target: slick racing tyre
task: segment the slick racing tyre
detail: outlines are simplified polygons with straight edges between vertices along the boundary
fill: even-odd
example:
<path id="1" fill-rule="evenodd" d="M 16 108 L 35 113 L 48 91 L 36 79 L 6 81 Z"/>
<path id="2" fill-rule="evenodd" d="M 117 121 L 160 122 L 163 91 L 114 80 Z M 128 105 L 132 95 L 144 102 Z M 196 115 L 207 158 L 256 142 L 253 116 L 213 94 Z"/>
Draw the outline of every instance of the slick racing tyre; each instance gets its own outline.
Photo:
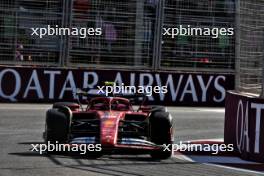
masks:
<path id="1" fill-rule="evenodd" d="M 150 110 L 152 113 L 160 111 L 158 112 L 165 112 L 166 110 L 167 109 L 163 106 L 151 106 L 151 110 Z"/>
<path id="2" fill-rule="evenodd" d="M 167 112 L 161 111 L 157 111 L 153 113 L 152 113 L 150 117 L 150 137 L 152 142 L 158 145 L 168 145 L 173 143 L 173 135 L 172 137 L 173 131 L 173 120 L 169 113 Z M 171 157 L 172 152 L 170 147 L 170 151 L 166 150 L 164 151 L 163 149 L 157 150 L 152 152 L 151 155 L 153 159 L 166 159 L 170 157 Z"/>
<path id="3" fill-rule="evenodd" d="M 71 111 L 68 107 L 64 106 L 59 107 L 61 108 L 52 109 L 48 110 L 46 114 L 46 118 L 45 135 L 45 142 L 56 143 L 57 140 L 58 142 L 59 143 L 63 143 L 67 141 L 68 137 L 70 121 L 72 115 Z"/>
<path id="4" fill-rule="evenodd" d="M 69 108 L 73 111 L 80 108 L 80 105 L 76 103 L 72 102 L 56 102 L 58 103 L 54 103 L 52 108 L 61 108 L 62 107 L 63 108 L 65 106 Z"/>

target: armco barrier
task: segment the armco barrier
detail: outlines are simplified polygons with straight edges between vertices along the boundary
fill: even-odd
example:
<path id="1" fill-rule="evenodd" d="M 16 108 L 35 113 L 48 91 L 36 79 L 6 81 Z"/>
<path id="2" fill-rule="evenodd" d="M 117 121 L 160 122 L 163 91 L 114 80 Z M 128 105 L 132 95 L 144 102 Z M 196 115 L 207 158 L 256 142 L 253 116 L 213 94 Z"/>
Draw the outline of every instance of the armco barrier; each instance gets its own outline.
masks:
<path id="1" fill-rule="evenodd" d="M 251 160 L 264 162 L 264 99 L 256 98 L 257 97 L 248 96 L 235 92 L 231 91 L 227 93 L 225 109 L 225 130 L 224 139 L 226 144 L 234 144 L 235 150 L 240 154 L 243 159 L 247 159 Z"/>
<path id="2" fill-rule="evenodd" d="M 157 94 L 153 93 L 153 97 L 147 97 L 150 104 L 176 105 L 199 106 L 223 106 L 227 89 L 233 89 L 234 85 L 234 75 L 228 74 L 204 74 L 161 72 L 135 71 L 100 70 L 76 69 L 43 68 L 7 67 L 0 67 L 0 102 L 45 102 L 68 101 L 72 101 L 77 97 L 74 97 L 72 90 L 76 88 L 97 88 L 98 85 L 102 85 L 104 81 L 115 81 L 118 83 L 123 83 L 126 85 L 132 85 L 137 86 L 141 85 L 160 86 L 167 85 L 168 92 L 165 94 Z"/>

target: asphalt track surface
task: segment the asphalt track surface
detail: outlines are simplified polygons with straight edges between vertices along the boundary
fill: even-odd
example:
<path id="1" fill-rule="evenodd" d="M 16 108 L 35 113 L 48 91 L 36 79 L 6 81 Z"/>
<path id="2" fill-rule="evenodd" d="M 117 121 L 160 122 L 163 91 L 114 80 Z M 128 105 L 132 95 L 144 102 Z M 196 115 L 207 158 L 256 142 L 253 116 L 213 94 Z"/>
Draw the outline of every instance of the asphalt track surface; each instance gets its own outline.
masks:
<path id="1" fill-rule="evenodd" d="M 134 176 L 157 175 L 158 176 L 174 175 L 185 176 L 193 175 L 202 176 L 211 175 L 228 176 L 237 175 L 241 176 L 246 175 L 258 175 L 254 173 L 209 165 L 200 163 L 190 162 L 173 157 L 173 158 L 161 161 L 152 161 L 148 155 L 108 155 L 98 159 L 93 159 L 80 156 L 56 155 L 40 155 L 39 153 L 30 151 L 32 143 L 43 143 L 42 134 L 44 128 L 45 112 L 51 105 L 14 104 L 0 104 L 0 157 L 0 176 L 44 176 L 48 175 L 79 176 L 89 176 L 100 175 L 121 176 L 125 175 Z M 197 139 L 223 138 L 224 120 L 224 108 L 189 108 L 179 107 L 177 108 L 168 108 L 175 120 L 175 141 Z"/>

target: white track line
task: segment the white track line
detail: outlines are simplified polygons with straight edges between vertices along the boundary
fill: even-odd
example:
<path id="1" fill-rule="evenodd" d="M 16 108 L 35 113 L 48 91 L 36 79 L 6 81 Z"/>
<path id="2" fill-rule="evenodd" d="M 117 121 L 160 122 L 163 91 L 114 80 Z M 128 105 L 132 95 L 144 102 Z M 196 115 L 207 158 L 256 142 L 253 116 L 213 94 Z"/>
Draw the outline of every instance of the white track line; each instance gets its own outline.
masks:
<path id="1" fill-rule="evenodd" d="M 50 106 L 48 107 L 0 107 L 0 110 L 46 110 L 52 107 Z"/>
<path id="2" fill-rule="evenodd" d="M 196 109 L 197 111 L 206 112 L 211 112 L 220 113 L 224 113 L 225 111 L 225 109 Z"/>
<path id="3" fill-rule="evenodd" d="M 255 174 L 264 175 L 264 173 L 262 172 L 254 171 L 246 169 L 237 168 L 228 166 L 220 165 L 207 163 L 203 163 L 203 164 L 211 166 L 215 166 L 216 167 L 228 169 L 233 170 L 239 171 L 247 173 L 251 173 Z"/>
<path id="4" fill-rule="evenodd" d="M 232 163 L 237 164 L 261 164 L 263 163 L 259 163 L 250 161 L 246 161 L 241 159 L 237 157 L 230 157 L 208 156 L 190 155 L 185 155 L 181 153 L 178 153 L 172 156 L 175 158 L 186 161 L 191 162 L 204 164 L 205 165 L 218 167 L 228 169 L 242 172 L 249 173 L 264 175 L 264 173 L 262 172 L 245 169 L 234 167 L 222 165 L 220 164 L 228 164 Z M 200 139 L 198 140 L 188 140 L 191 142 L 210 141 L 222 142 L 224 140 L 222 139 Z M 222 162 L 218 164 L 212 163 L 209 162 Z M 228 163 L 227 161 L 228 158 Z"/>
<path id="5" fill-rule="evenodd" d="M 176 158 L 181 160 L 190 162 L 195 163 L 200 163 L 205 165 L 217 167 L 222 168 L 224 168 L 237 171 L 248 173 L 252 173 L 257 174 L 264 175 L 264 173 L 262 172 L 254 171 L 252 170 L 239 168 L 228 166 L 217 164 L 208 163 L 208 161 L 206 162 L 202 162 L 196 161 L 186 155 L 180 154 L 176 155 L 173 155 L 173 158 Z"/>
<path id="6" fill-rule="evenodd" d="M 225 111 L 225 109 L 223 108 L 178 108 L 180 107 L 174 108 L 168 107 L 167 110 L 168 108 L 168 112 L 175 112 L 175 113 L 179 112 L 192 113 L 196 112 L 211 113 L 224 113 Z"/>
<path id="7" fill-rule="evenodd" d="M 187 140 L 190 142 L 198 142 L 209 141 L 220 142 L 224 142 L 224 139 L 222 138 L 212 138 L 210 139 L 199 139 L 191 140 Z M 187 141 L 183 141 L 183 143 L 186 142 L 187 142 Z"/>
<path id="8" fill-rule="evenodd" d="M 195 155 L 188 155 L 188 157 L 192 159 L 194 161 L 200 163 L 206 163 L 211 164 L 209 163 L 220 164 L 260 164 L 262 163 L 258 163 L 251 161 L 246 161 L 241 159 L 237 157 L 231 156 L 211 156 Z"/>

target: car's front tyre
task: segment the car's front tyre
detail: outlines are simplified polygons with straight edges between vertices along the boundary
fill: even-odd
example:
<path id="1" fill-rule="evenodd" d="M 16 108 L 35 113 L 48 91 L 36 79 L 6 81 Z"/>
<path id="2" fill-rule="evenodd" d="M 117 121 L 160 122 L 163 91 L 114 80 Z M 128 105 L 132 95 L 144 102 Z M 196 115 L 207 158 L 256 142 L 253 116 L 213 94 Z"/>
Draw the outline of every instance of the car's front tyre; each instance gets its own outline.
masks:
<path id="1" fill-rule="evenodd" d="M 50 143 L 55 143 L 56 141 L 59 143 L 63 143 L 67 141 L 68 139 L 69 130 L 70 122 L 71 111 L 69 108 L 65 107 L 60 107 L 62 108 L 54 109 L 49 109 L 46 114 L 45 136 L 44 134 L 44 136 L 46 144 L 49 140 Z"/>
<path id="2" fill-rule="evenodd" d="M 169 149 L 171 150 L 164 150 L 162 147 L 162 149 L 151 152 L 151 157 L 154 159 L 165 159 L 170 158 L 172 154 L 172 150 L 171 145 L 173 142 L 173 120 L 169 113 L 167 112 L 161 111 L 157 111 L 153 113 L 152 113 L 150 117 L 150 133 L 151 141 L 156 144 L 170 146 Z"/>

